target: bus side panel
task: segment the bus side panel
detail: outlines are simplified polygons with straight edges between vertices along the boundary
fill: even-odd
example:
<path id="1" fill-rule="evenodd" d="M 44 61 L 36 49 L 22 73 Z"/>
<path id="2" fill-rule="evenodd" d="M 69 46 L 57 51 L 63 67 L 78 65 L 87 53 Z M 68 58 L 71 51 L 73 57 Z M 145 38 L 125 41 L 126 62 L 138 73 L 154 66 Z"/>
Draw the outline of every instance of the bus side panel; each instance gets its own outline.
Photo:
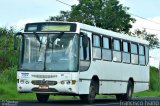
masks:
<path id="1" fill-rule="evenodd" d="M 89 94 L 89 92 L 90 80 L 80 80 L 79 83 L 79 94 Z"/>
<path id="2" fill-rule="evenodd" d="M 99 94 L 113 94 L 118 93 L 116 94 L 120 93 L 124 93 L 127 91 L 122 91 L 122 88 L 125 88 L 126 90 L 127 85 L 128 84 L 114 81 L 101 81 L 101 86 L 100 87 Z"/>
<path id="3" fill-rule="evenodd" d="M 92 63 L 90 67 L 90 70 L 94 70 L 92 74 L 93 75 L 97 75 L 100 81 L 99 92 L 101 94 L 106 94 L 119 93 L 123 93 L 124 91 L 123 92 L 121 88 L 123 87 L 122 84 L 121 79 L 122 81 L 122 71 L 120 67 L 121 67 L 121 63 L 114 62 L 108 61 L 98 60 L 94 60 L 96 61 L 92 61 Z"/>
<path id="4" fill-rule="evenodd" d="M 91 62 L 91 65 L 88 71 L 84 72 L 84 74 L 83 78 L 90 79 L 91 79 L 93 75 L 97 75 L 100 81 L 100 85 L 99 92 L 101 94 L 126 93 L 128 82 L 130 78 L 133 78 L 135 86 L 134 88 L 134 92 L 143 91 L 148 89 L 148 83 L 146 82 L 149 82 L 149 67 L 147 66 L 142 66 L 130 64 L 121 63 L 98 60 L 96 60 Z M 88 90 L 89 88 L 89 83 L 88 85 Z M 139 83 L 141 84 L 138 84 Z"/>
<path id="5" fill-rule="evenodd" d="M 125 65 L 122 65 L 121 69 L 123 69 L 122 80 L 126 80 L 126 81 L 130 79 L 128 78 L 133 78 L 134 84 L 134 92 L 137 92 L 147 90 L 149 89 L 149 66 L 142 66 L 129 64 L 127 65 L 123 64 Z M 125 90 L 127 89 L 122 89 Z"/>
<path id="6" fill-rule="evenodd" d="M 79 94 L 89 94 L 89 89 L 91 81 L 93 74 L 93 70 L 90 70 L 90 69 L 86 71 L 80 72 L 79 77 L 79 86 L 78 84 L 79 88 Z"/>

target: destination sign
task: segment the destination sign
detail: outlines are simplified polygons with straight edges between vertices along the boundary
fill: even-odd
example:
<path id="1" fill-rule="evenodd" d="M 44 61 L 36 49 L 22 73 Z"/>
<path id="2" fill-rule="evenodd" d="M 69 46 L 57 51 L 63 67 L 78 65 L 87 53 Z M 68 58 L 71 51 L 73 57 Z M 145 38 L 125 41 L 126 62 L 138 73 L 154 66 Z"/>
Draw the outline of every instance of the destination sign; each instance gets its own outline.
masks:
<path id="1" fill-rule="evenodd" d="M 60 31 L 67 32 L 75 32 L 77 27 L 76 23 L 72 23 L 58 22 L 45 22 L 41 23 L 32 23 L 26 24 L 24 32 L 62 32 Z"/>
<path id="2" fill-rule="evenodd" d="M 69 25 L 43 25 L 41 29 L 41 31 L 70 31 L 71 26 Z"/>

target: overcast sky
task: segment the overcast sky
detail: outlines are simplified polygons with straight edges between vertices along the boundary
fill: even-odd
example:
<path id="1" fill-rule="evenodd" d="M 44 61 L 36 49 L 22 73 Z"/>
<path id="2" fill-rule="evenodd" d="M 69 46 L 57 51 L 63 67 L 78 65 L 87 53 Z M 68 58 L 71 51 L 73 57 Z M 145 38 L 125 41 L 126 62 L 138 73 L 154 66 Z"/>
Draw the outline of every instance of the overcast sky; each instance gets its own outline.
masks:
<path id="1" fill-rule="evenodd" d="M 0 0 L 0 23 L 0 27 L 5 27 L 5 26 L 9 27 L 10 26 L 14 26 L 18 28 L 23 27 L 25 23 L 29 22 L 42 21 L 46 20 L 49 16 L 53 16 L 58 15 L 59 11 L 62 10 L 70 10 L 70 6 L 65 5 L 61 3 L 56 0 Z M 120 0 L 120 4 L 121 3 L 125 6 L 130 7 L 130 9 L 128 12 L 148 19 L 156 22 L 160 23 L 160 0 Z M 148 32 L 156 34 L 157 34 L 160 40 L 160 31 L 156 31 L 156 30 L 160 30 L 160 24 L 153 23 L 137 17 L 135 17 L 137 20 L 135 24 L 133 24 L 133 29 L 145 27 L 151 29 L 157 29 L 155 30 L 147 30 Z M 158 67 L 158 59 L 160 59 L 160 53 L 159 55 L 160 50 L 156 49 L 157 50 L 151 50 L 150 55 L 154 58 L 151 58 L 151 64 L 157 67 Z M 76 4 L 78 4 L 78 0 L 60 0 L 66 3 L 71 5 Z"/>
<path id="2" fill-rule="evenodd" d="M 62 10 L 70 10 L 70 7 L 61 3 L 56 1 L 57 0 L 0 0 L 0 17 L 1 23 L 0 21 L 0 26 L 4 26 L 15 25 L 21 26 L 24 22 L 33 21 L 42 21 L 46 20 L 49 16 L 53 16 L 58 15 L 59 11 Z M 73 4 L 78 3 L 78 1 L 76 0 L 60 0 L 72 5 Z"/>

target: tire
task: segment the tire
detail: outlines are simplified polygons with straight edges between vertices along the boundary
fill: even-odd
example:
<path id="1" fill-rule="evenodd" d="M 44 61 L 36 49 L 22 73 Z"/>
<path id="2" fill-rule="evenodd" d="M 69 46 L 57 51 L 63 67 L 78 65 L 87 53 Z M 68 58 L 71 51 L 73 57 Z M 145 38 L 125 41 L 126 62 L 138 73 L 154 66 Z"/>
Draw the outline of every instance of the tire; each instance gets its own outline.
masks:
<path id="1" fill-rule="evenodd" d="M 127 86 L 127 90 L 125 94 L 118 94 L 117 93 L 116 98 L 118 101 L 122 100 L 123 101 L 127 101 L 132 99 L 132 96 L 134 88 L 133 83 L 130 81 L 129 81 Z"/>
<path id="2" fill-rule="evenodd" d="M 130 81 L 129 80 L 127 87 L 127 92 L 128 93 L 124 94 L 124 98 L 122 99 L 127 100 L 131 100 L 132 98 L 133 93 L 134 89 L 133 83 Z"/>
<path id="3" fill-rule="evenodd" d="M 117 94 L 116 96 L 116 100 L 119 101 L 123 100 L 123 94 Z"/>
<path id="4" fill-rule="evenodd" d="M 42 103 L 43 103 L 47 102 L 49 98 L 49 94 L 41 94 L 37 93 L 36 96 L 38 101 Z"/>
<path id="5" fill-rule="evenodd" d="M 96 82 L 93 80 L 92 79 L 89 90 L 89 94 L 81 95 L 80 96 L 80 101 L 81 99 L 84 103 L 85 102 L 89 104 L 93 104 L 95 99 L 98 88 L 96 87 L 98 87 Z"/>

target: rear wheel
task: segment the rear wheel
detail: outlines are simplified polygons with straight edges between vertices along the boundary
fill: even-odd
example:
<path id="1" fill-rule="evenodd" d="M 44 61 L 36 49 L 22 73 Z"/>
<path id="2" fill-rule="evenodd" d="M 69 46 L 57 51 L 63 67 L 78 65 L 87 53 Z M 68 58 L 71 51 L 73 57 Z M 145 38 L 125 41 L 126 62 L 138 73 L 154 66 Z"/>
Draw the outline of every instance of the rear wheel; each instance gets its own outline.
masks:
<path id="1" fill-rule="evenodd" d="M 132 96 L 134 88 L 133 83 L 130 81 L 129 80 L 127 87 L 127 92 L 124 94 L 118 94 L 117 93 L 116 98 L 118 101 L 123 100 L 131 100 L 132 98 Z"/>
<path id="2" fill-rule="evenodd" d="M 96 87 L 98 87 L 96 82 L 93 80 L 92 79 L 89 90 L 89 94 L 81 95 L 80 94 L 80 99 L 85 102 L 91 104 L 94 102 L 98 88 Z"/>
<path id="3" fill-rule="evenodd" d="M 42 103 L 47 102 L 49 98 L 49 94 L 41 94 L 37 93 L 36 96 L 38 101 Z"/>

